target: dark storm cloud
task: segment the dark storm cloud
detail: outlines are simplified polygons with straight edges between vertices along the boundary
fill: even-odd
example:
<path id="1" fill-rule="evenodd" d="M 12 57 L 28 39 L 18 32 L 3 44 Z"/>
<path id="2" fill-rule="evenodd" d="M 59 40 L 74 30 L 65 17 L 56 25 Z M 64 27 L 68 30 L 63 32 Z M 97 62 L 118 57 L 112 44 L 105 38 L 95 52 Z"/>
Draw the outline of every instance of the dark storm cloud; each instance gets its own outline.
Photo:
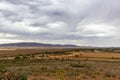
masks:
<path id="1" fill-rule="evenodd" d="M 118 0 L 111 0 L 113 1 L 107 0 L 74 0 L 76 1 L 70 0 L 0 0 L 0 37 L 1 41 L 3 39 L 11 40 L 11 38 L 16 40 L 17 41 L 26 39 L 41 42 L 39 41 L 43 41 L 55 43 L 59 42 L 60 43 L 68 43 L 69 41 L 74 44 L 88 45 L 103 46 L 103 45 L 108 46 L 113 45 L 120 46 L 119 44 L 120 36 L 119 37 L 120 31 L 119 33 L 120 27 L 120 4 L 119 6 L 120 1 Z M 112 41 L 113 43 L 110 42 Z"/>

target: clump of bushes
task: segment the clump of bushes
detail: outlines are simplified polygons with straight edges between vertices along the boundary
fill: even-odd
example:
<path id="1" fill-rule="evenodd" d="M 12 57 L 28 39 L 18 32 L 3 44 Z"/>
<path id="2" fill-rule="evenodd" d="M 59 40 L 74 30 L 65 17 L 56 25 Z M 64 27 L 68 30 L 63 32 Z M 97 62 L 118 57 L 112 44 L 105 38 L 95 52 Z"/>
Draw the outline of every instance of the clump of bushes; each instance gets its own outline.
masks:
<path id="1" fill-rule="evenodd" d="M 109 73 L 108 72 L 104 74 L 106 75 L 104 76 L 109 77 L 116 77 L 115 74 Z"/>
<path id="2" fill-rule="evenodd" d="M 90 68 L 90 65 L 77 63 L 73 63 L 69 65 L 72 67 L 81 68 Z"/>
<path id="3" fill-rule="evenodd" d="M 28 57 L 24 55 L 22 56 L 17 56 L 13 59 L 16 60 L 23 59 L 27 59 Z"/>
<path id="4" fill-rule="evenodd" d="M 0 80 L 27 80 L 27 75 L 24 73 L 17 73 L 17 72 L 13 70 L 9 70 L 3 66 L 0 66 Z"/>
<path id="5" fill-rule="evenodd" d="M 16 60 L 21 59 L 21 56 L 16 56 L 14 59 Z"/>

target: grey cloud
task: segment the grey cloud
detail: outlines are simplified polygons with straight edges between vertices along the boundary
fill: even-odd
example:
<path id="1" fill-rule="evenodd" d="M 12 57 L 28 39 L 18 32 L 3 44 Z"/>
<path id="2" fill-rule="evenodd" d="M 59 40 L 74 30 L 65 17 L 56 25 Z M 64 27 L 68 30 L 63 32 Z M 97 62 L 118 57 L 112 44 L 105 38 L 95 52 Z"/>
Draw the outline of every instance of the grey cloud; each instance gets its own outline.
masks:
<path id="1" fill-rule="evenodd" d="M 120 27 L 120 14 L 120 7 L 119 5 L 120 1 L 118 0 L 111 1 L 109 0 L 74 0 L 76 1 L 70 0 L 0 0 L 0 3 L 5 3 L 1 5 L 0 6 L 0 32 L 5 34 L 9 34 L 18 35 L 13 37 L 15 39 L 21 40 L 26 38 L 34 41 L 35 40 L 39 41 L 43 40 L 47 42 L 49 40 L 56 43 L 59 40 L 60 43 L 66 43 L 68 42 L 63 40 L 67 40 L 71 42 L 76 44 L 83 45 L 108 46 L 113 45 L 120 46 L 120 45 L 118 45 L 120 38 L 120 31 L 119 33 Z M 10 39 L 9 36 L 7 39 L 11 40 Z M 106 43 L 107 40 L 109 43 Z M 110 43 L 111 41 L 114 43 Z"/>
<path id="2" fill-rule="evenodd" d="M 10 12 L 11 11 L 0 10 L 0 11 L 4 18 L 6 18 L 12 22 L 19 22 L 23 20 L 23 18 L 16 13 Z"/>

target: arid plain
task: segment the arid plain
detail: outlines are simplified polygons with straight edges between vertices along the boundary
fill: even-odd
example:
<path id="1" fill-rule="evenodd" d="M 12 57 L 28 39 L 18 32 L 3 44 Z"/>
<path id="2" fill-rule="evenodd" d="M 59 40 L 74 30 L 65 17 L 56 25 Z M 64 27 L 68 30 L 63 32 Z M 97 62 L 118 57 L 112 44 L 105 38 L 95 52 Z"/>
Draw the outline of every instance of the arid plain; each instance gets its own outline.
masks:
<path id="1" fill-rule="evenodd" d="M 105 48 L 107 49 L 101 48 L 42 48 L 36 47 L 26 48 L 22 47 L 20 48 L 11 47 L 7 48 L 1 48 L 0 51 L 0 69 L 1 73 L 0 80 L 7 80 L 8 76 L 10 78 L 9 80 L 17 80 L 17 78 L 22 78 L 19 80 L 120 80 L 120 56 L 119 49 L 113 49 Z"/>

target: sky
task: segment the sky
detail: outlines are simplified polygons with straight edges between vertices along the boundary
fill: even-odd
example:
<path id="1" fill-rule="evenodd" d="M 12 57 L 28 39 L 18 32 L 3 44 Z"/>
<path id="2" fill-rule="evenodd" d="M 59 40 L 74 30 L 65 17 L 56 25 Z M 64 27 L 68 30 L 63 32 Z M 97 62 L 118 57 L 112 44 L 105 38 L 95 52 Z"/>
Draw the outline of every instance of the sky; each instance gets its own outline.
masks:
<path id="1" fill-rule="evenodd" d="M 120 47 L 120 0 L 0 0 L 0 44 L 6 43 L 25 42 L 37 42 L 42 43 L 63 44 L 73 44 L 81 46 L 103 46 L 101 47 L 107 46 Z"/>

